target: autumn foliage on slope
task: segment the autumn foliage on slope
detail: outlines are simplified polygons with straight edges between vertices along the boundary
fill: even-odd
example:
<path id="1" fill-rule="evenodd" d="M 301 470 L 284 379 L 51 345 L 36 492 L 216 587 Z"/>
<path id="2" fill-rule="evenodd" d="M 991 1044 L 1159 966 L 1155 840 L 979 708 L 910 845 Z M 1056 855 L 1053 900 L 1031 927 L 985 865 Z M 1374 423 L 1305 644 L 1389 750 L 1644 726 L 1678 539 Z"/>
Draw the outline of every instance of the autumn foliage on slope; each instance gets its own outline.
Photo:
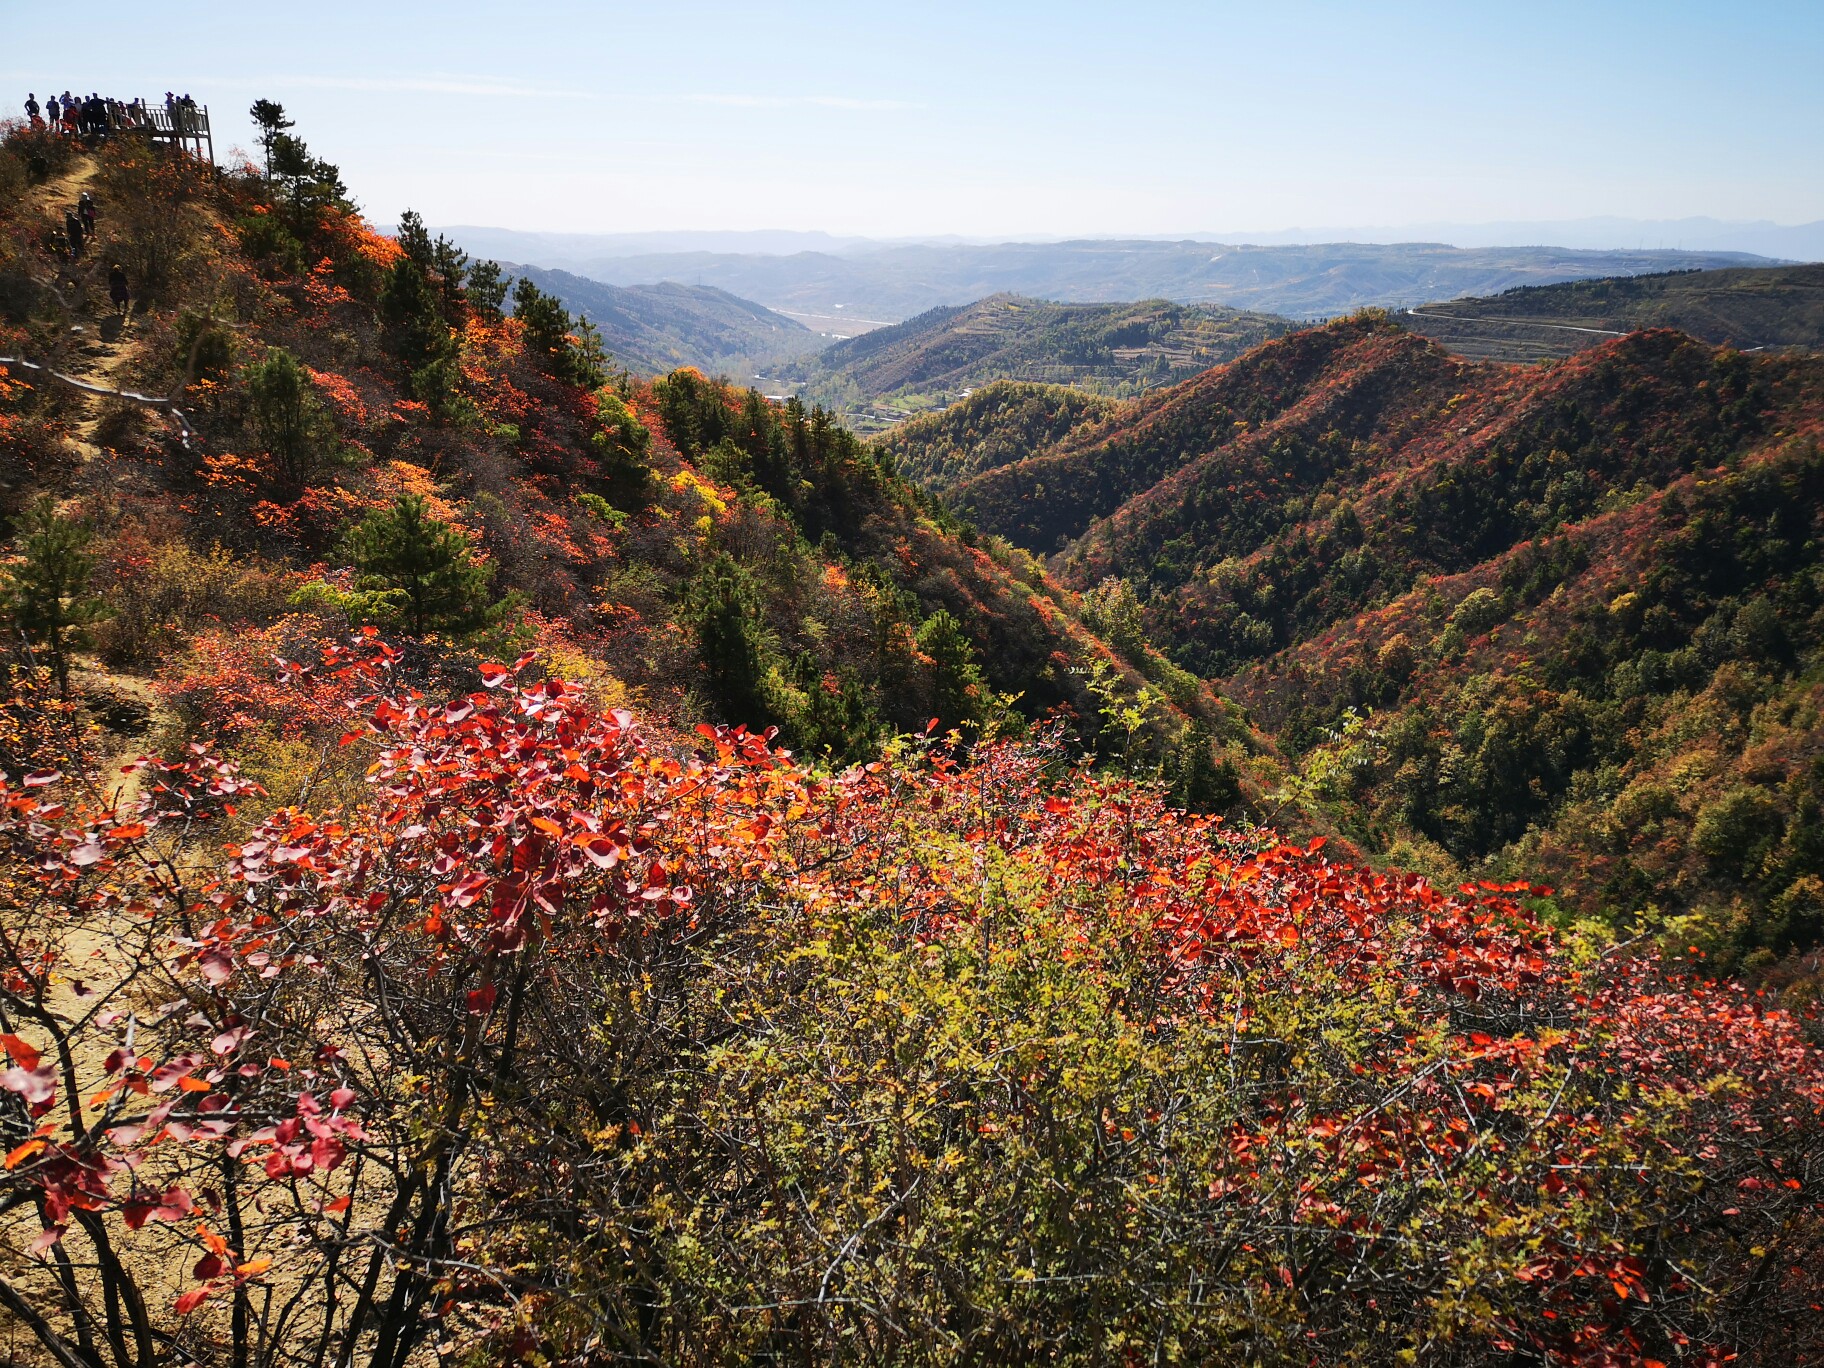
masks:
<path id="1" fill-rule="evenodd" d="M 1662 330 L 1616 339 L 1550 368 L 1472 366 L 1372 315 L 1277 341 L 1222 369 L 1128 407 L 1116 422 L 964 481 L 954 496 L 970 515 L 1038 549 L 1069 539 L 1052 566 L 1093 599 L 1132 601 L 1137 630 L 1250 710 L 1253 720 L 1306 767 L 1348 752 L 1328 805 L 1341 830 L 1390 862 L 1440 874 L 1549 879 L 1569 912 L 1645 922 L 1674 949 L 1814 992 L 1824 928 L 1824 848 L 1815 837 L 1824 800 L 1824 736 L 1814 680 L 1824 647 L 1818 440 L 1824 435 L 1824 372 L 1814 357 L 1741 355 Z M 1351 743 L 1337 744 L 1351 717 L 1372 719 Z"/>
<path id="2" fill-rule="evenodd" d="M 478 659 L 535 644 L 606 704 L 633 704 L 686 725 L 704 717 L 779 730 L 792 746 L 845 759 L 868 755 L 897 729 L 1016 729 L 1058 710 L 1094 745 L 1108 692 L 1147 705 L 1146 746 L 1155 763 L 1184 773 L 1247 764 L 1262 748 L 1208 691 L 1137 641 L 1118 651 L 1084 626 L 1078 604 L 1027 554 L 965 533 L 820 408 L 782 404 L 689 370 L 637 384 L 551 296 L 464 255 L 408 214 L 397 239 L 379 234 L 353 210 L 335 170 L 294 146 L 269 178 L 250 166 L 218 176 L 128 141 L 103 147 L 92 160 L 105 252 L 126 258 L 141 307 L 120 337 L 115 382 L 150 394 L 181 388 L 190 441 L 156 412 L 0 378 L 0 425 L 13 443 L 83 418 L 101 452 L 76 473 L 46 459 L 26 490 L 0 490 L 0 515 L 25 494 L 52 493 L 65 519 L 91 528 L 103 620 L 87 641 L 108 668 L 155 676 L 189 731 L 234 738 L 240 754 L 286 799 L 298 788 L 299 726 L 258 684 L 266 657 L 367 624 L 410 634 L 420 669 L 466 684 Z M 65 270 L 43 250 L 47 189 L 0 207 L 0 307 L 32 356 L 73 371 L 89 363 L 68 319 L 95 312 L 96 278 Z M 380 525 L 411 507 L 415 537 L 454 548 L 444 578 L 469 587 L 428 611 L 387 547 L 413 538 Z M 0 173 L 26 173 L 28 133 L 0 145 Z"/>
<path id="3" fill-rule="evenodd" d="M 279 810 L 217 859 L 171 860 L 172 828 L 224 810 L 242 781 L 205 755 L 160 768 L 130 812 L 62 795 L 76 778 L 41 772 L 6 782 L 7 958 L 0 985 L 14 1066 L 0 1082 L 14 1141 L 0 1189 L 25 1260 L 7 1300 L 58 1358 L 151 1366 L 167 1343 L 245 1363 L 407 1363 L 426 1350 L 547 1361 L 1177 1361 L 1681 1364 L 1805 1362 L 1818 1355 L 1824 1060 L 1792 1020 L 1737 988 L 1666 979 L 1649 959 L 1548 933 L 1518 887 L 1442 891 L 1167 811 L 1154 790 L 1090 775 L 1041 740 L 983 746 L 967 759 L 917 745 L 821 780 L 746 732 L 704 727 L 696 751 L 674 749 L 565 684 L 489 665 L 485 690 L 438 705 L 395 683 L 400 654 L 370 636 L 285 673 L 297 689 L 365 687 L 347 743 L 374 756 L 367 799 L 343 811 Z M 125 1250 L 150 1236 L 191 1275 L 161 1288 Z"/>

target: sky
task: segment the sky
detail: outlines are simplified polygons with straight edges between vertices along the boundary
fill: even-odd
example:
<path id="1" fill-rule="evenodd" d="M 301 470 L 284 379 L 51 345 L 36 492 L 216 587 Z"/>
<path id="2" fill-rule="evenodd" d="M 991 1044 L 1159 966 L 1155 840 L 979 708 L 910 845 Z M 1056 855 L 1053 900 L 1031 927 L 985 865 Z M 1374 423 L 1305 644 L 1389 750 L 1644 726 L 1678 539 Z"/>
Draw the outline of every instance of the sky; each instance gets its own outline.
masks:
<path id="1" fill-rule="evenodd" d="M 77 36 L 68 6 L 0 0 L 0 117 L 16 116 L 27 92 L 69 88 L 158 99 L 170 88 L 211 106 L 219 151 L 255 146 L 245 109 L 257 97 L 281 101 L 314 153 L 338 164 L 356 200 L 382 226 L 414 207 L 429 223 L 572 232 L 791 229 L 874 236 L 1040 237 L 1265 231 L 1332 225 L 1705 216 L 1793 224 L 1824 218 L 1824 1 L 1454 0 L 1450 3 L 1003 0 L 816 3 L 534 3 L 191 0 L 181 8 L 115 7 Z"/>

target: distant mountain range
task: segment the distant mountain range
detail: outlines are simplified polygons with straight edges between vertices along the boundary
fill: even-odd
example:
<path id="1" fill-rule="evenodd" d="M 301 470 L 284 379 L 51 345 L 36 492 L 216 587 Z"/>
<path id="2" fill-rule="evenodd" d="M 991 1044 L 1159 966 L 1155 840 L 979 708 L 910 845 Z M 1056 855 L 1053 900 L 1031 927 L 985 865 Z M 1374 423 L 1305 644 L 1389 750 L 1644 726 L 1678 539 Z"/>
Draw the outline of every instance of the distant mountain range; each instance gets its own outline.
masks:
<path id="1" fill-rule="evenodd" d="M 1728 221 L 1707 217 L 1647 219 L 1602 216 L 1560 220 L 1515 220 L 1468 223 L 1443 221 L 1394 225 L 1209 231 L 1131 235 L 1137 240 L 1266 245 L 1344 243 L 1440 243 L 1465 249 L 1540 244 L 1580 250 L 1671 250 L 1748 253 L 1796 261 L 1824 261 L 1824 221 L 1787 226 L 1767 221 Z M 896 245 L 987 246 L 1012 239 L 963 235 L 912 235 L 884 238 L 789 230 L 604 233 L 546 233 L 462 225 L 444 231 L 481 255 L 540 261 L 563 257 L 574 261 L 683 252 L 789 255 L 802 252 L 857 254 Z M 1033 244 L 1071 241 L 1071 235 L 1039 235 L 1019 239 Z"/>
<path id="2" fill-rule="evenodd" d="M 1769 260 L 1740 253 L 1647 251 L 1596 252 L 1546 247 L 1465 249 L 1425 243 L 1234 246 L 1200 241 L 1098 240 L 1050 243 L 878 245 L 787 254 L 701 250 L 590 255 L 579 243 L 555 242 L 545 249 L 529 238 L 513 258 L 614 285 L 637 286 L 669 281 L 721 289 L 782 314 L 856 320 L 849 332 L 1002 293 L 1078 303 L 1158 298 L 1280 314 L 1301 319 L 1332 316 L 1366 305 L 1401 306 L 1579 278 L 1773 264 Z M 501 256 L 499 234 L 456 231 L 456 240 L 474 254 Z"/>
<path id="3" fill-rule="evenodd" d="M 563 271 L 502 262 L 508 276 L 524 276 L 596 326 L 616 363 L 644 379 L 688 365 L 712 372 L 771 358 L 800 355 L 817 345 L 817 336 L 795 321 L 718 289 L 667 282 L 629 287 L 609 285 Z"/>
<path id="4" fill-rule="evenodd" d="M 1609 335 L 1653 327 L 1673 327 L 1705 341 L 1750 349 L 1788 347 L 1824 349 L 1824 263 L 1587 280 L 1513 290 L 1492 298 L 1468 298 L 1433 304 L 1400 317 L 1403 324 L 1443 343 L 1459 355 L 1512 362 L 1566 356 L 1602 342 Z"/>
<path id="5" fill-rule="evenodd" d="M 1651 249 L 1742 252 L 1795 261 L 1824 261 L 1824 221 L 1784 226 L 1764 220 L 1748 222 L 1696 217 L 1668 220 L 1649 220 L 1615 217 L 1588 218 L 1550 221 L 1508 221 L 1471 224 L 1441 222 L 1382 227 L 1295 229 L 1249 234 L 1215 234 L 1209 236 L 1263 244 L 1308 243 L 1343 241 L 1377 242 L 1436 241 L 1466 248 L 1493 247 L 1511 244 L 1547 244 L 1584 250 Z"/>

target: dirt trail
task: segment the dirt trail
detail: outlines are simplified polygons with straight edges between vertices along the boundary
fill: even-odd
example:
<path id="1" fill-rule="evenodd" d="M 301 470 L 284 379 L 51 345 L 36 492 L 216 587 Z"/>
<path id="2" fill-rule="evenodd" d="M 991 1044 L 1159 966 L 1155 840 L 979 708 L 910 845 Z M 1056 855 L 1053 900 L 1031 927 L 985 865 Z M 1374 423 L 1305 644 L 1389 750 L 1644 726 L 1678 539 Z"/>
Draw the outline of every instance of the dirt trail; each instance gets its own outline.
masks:
<path id="1" fill-rule="evenodd" d="M 139 351 L 132 317 L 119 318 L 106 306 L 107 264 L 110 259 L 104 206 L 100 230 L 77 262 L 56 262 L 57 293 L 76 307 L 68 309 L 69 347 L 59 359 L 58 369 L 71 377 L 94 384 L 118 389 L 120 374 Z M 95 181 L 99 164 L 93 155 L 82 154 L 66 172 L 34 189 L 27 198 L 28 211 L 60 223 L 63 215 Z M 103 454 L 94 437 L 103 413 L 104 396 L 85 394 L 67 440 L 84 465 Z"/>
<path id="2" fill-rule="evenodd" d="M 68 315 L 69 332 L 57 368 L 63 373 L 90 384 L 116 389 L 143 345 L 132 318 L 116 317 L 106 301 L 106 269 L 110 258 L 104 206 L 97 234 L 78 263 L 57 262 L 59 288 L 75 305 Z M 96 659 L 83 656 L 72 672 L 72 681 L 104 728 L 94 736 L 101 782 L 126 807 L 139 795 L 141 775 L 122 775 L 122 767 L 156 744 L 160 733 L 176 728 L 172 710 L 145 679 L 115 672 Z M 110 455 L 96 439 L 109 402 L 105 395 L 79 393 L 64 442 L 75 457 L 74 478 L 62 502 L 67 508 L 105 484 L 108 474 L 96 464 Z M 84 154 L 65 173 L 35 188 L 28 199 L 29 211 L 59 221 L 95 181 L 98 163 L 94 156 Z M 71 289 L 71 270 L 88 277 L 82 287 Z"/>

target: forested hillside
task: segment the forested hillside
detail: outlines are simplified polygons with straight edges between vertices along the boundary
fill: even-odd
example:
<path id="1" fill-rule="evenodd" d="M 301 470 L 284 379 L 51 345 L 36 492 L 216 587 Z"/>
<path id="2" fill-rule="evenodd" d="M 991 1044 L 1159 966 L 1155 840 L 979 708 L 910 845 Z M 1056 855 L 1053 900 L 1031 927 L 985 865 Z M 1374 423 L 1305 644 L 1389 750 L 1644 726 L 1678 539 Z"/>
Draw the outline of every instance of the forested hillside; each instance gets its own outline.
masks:
<path id="1" fill-rule="evenodd" d="M 1514 371 L 1468 364 L 1376 316 L 1286 338 L 1030 456 L 962 480 L 950 497 L 982 526 L 1042 552 L 1079 590 L 1115 584 L 1175 660 L 1249 707 L 1258 723 L 1295 754 L 1332 744 L 1352 758 L 1336 799 L 1368 846 L 1436 870 L 1550 881 L 1566 906 L 1621 919 L 1639 912 L 1668 936 L 1736 963 L 1794 961 L 1824 942 L 1824 850 L 1814 850 L 1824 762 L 1815 673 L 1824 660 L 1824 486 L 1819 485 L 1824 363 L 1803 356 L 1748 356 L 1663 330 L 1629 335 L 1546 370 Z"/>
<path id="2" fill-rule="evenodd" d="M 1655 327 L 1672 327 L 1705 341 L 1748 349 L 1792 347 L 1824 351 L 1824 264 L 1684 271 L 1516 288 L 1488 298 L 1459 299 L 1430 304 L 1401 317 L 1408 326 L 1468 357 L 1518 362 L 1565 356 L 1601 343 L 1604 335 Z"/>
<path id="3" fill-rule="evenodd" d="M 502 270 L 516 277 L 527 279 L 558 300 L 566 310 L 596 327 L 613 363 L 640 379 L 649 379 L 683 367 L 692 367 L 713 375 L 799 355 L 816 344 L 815 334 L 793 320 L 718 289 L 666 282 L 628 287 L 607 285 L 562 271 L 508 264 Z"/>
<path id="4" fill-rule="evenodd" d="M 1066 304 L 999 294 L 962 307 L 933 309 L 905 322 L 842 341 L 779 371 L 782 377 L 806 397 L 843 412 L 862 412 L 879 403 L 910 411 L 938 406 L 997 379 L 1070 385 L 1108 396 L 1130 395 L 1179 380 L 1230 359 L 1292 327 L 1285 319 L 1215 307 L 1190 307 L 1155 299 L 1133 304 Z"/>
<path id="5" fill-rule="evenodd" d="M 998 380 L 943 410 L 901 423 L 879 436 L 874 445 L 902 474 L 927 490 L 942 494 L 970 477 L 1023 459 L 1036 450 L 1070 440 L 1084 440 L 1115 417 L 1119 403 L 1078 388 Z"/>
<path id="6" fill-rule="evenodd" d="M 224 171 L 141 130 L 0 132 L 0 1012 L 0 1317 L 10 1361 L 61 1368 L 417 1368 L 421 1365 L 1199 1363 L 1576 1368 L 1788 1368 L 1824 1357 L 1824 1050 L 1794 952 L 1813 934 L 1817 865 L 1818 364 L 1746 357 L 1653 332 L 1535 375 L 1468 366 L 1373 317 L 1283 338 L 1166 393 L 1114 406 L 1062 389 L 1005 386 L 936 423 L 924 475 L 1034 547 L 1073 537 L 1055 575 L 1028 551 L 958 521 L 828 413 L 676 369 L 647 382 L 618 370 L 557 298 L 405 220 L 397 238 L 376 233 L 277 104 L 258 102 L 263 164 Z M 1451 876 L 1537 862 L 1568 890 L 1367 867 L 1329 828 Z M 1290 765 L 1233 702 L 1147 644 L 1149 632 L 1277 726 L 1301 751 Z M 1697 919 L 1671 927 L 1565 916 L 1677 898 Z M 1684 945 L 1711 945 L 1760 980 L 1720 979 Z M 63 213 L 85 191 L 98 209 L 93 232 Z M 1016 431 L 1056 445 L 1009 461 Z"/>

